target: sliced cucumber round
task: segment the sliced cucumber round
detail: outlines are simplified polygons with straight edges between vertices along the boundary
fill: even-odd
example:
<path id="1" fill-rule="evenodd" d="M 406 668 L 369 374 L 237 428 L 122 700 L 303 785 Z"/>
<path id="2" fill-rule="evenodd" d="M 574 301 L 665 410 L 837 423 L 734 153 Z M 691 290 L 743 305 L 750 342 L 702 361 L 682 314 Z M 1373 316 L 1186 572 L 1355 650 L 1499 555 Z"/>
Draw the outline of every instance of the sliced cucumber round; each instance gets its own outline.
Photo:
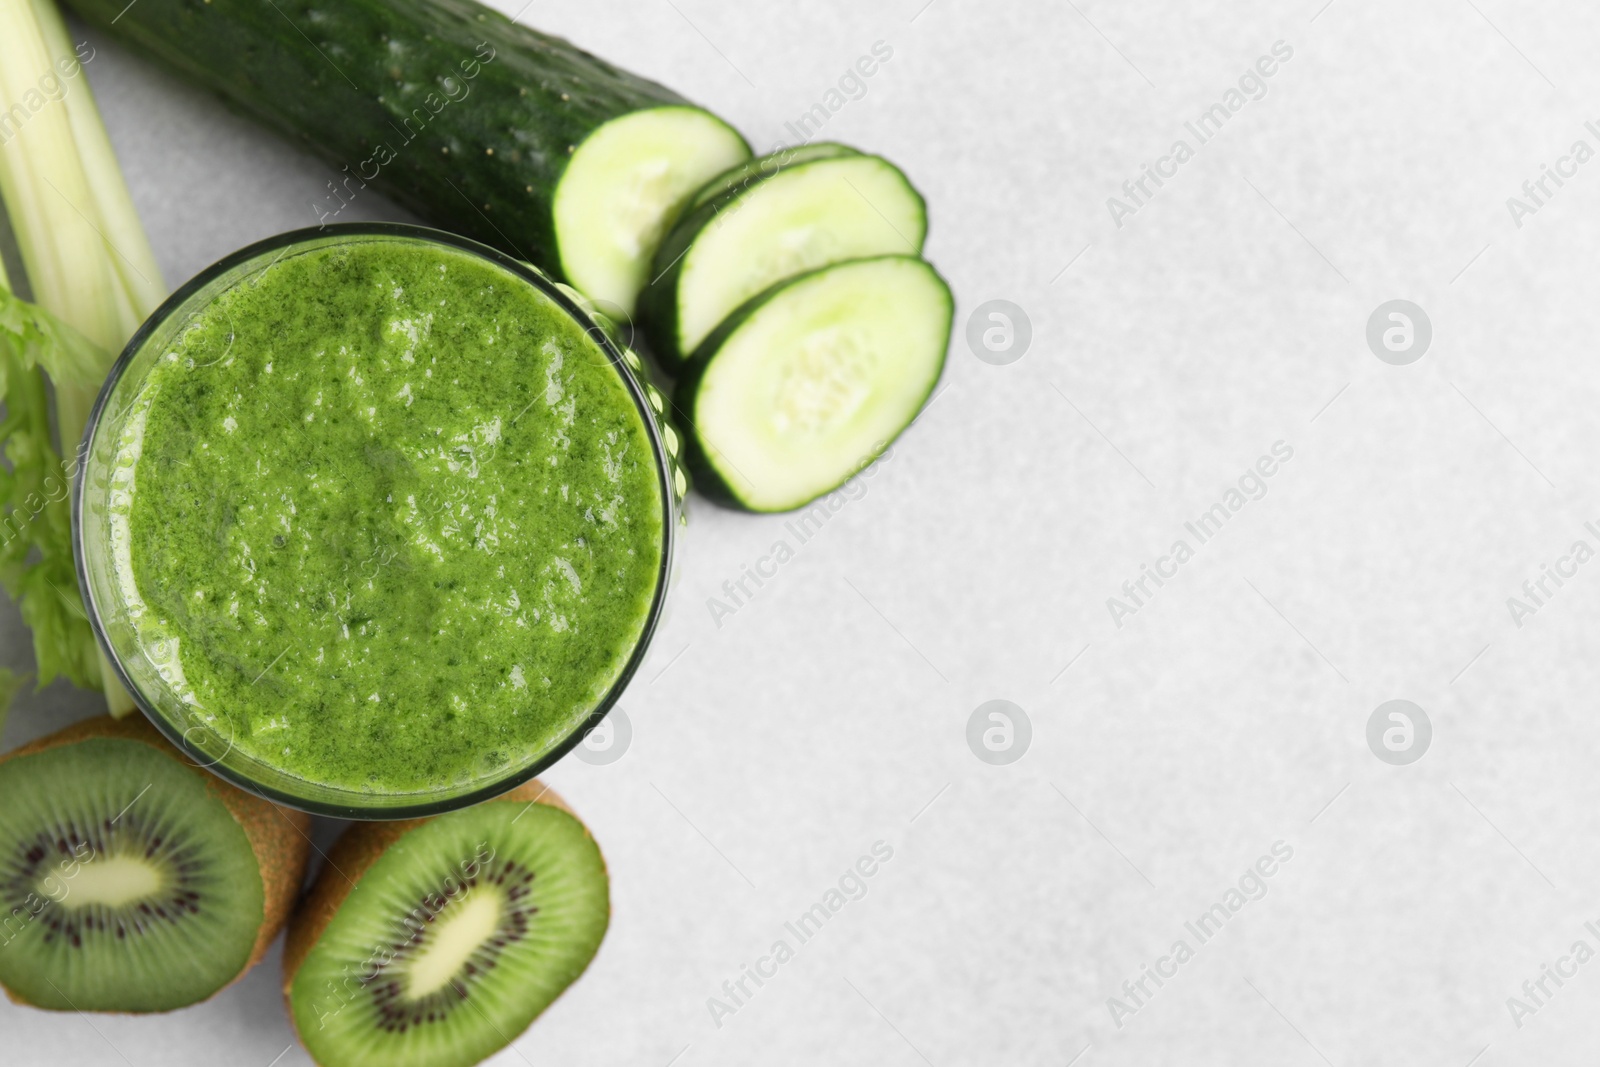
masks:
<path id="1" fill-rule="evenodd" d="M 892 255 L 838 263 L 780 283 L 746 303 L 704 342 L 678 386 L 675 405 L 689 432 L 687 456 L 706 495 L 756 512 L 792 511 L 841 485 L 880 454 L 910 424 L 934 389 L 944 365 L 954 305 L 946 283 L 928 263 L 910 256 Z"/>
<path id="2" fill-rule="evenodd" d="M 832 142 L 815 143 L 777 150 L 767 155 L 748 160 L 723 172 L 705 184 L 691 199 L 687 210 L 692 210 L 739 186 L 774 174 L 781 169 L 817 159 L 859 154 L 855 148 Z"/>
<path id="3" fill-rule="evenodd" d="M 684 361 L 734 309 L 777 282 L 839 261 L 887 254 L 918 255 L 928 226 L 924 201 L 899 170 L 884 159 L 838 145 L 824 144 L 782 151 L 742 165 L 714 180 L 672 229 L 656 253 L 653 279 L 641 298 L 641 315 L 653 350 L 668 367 Z"/>
<path id="4" fill-rule="evenodd" d="M 654 108 L 628 113 L 597 128 L 577 149 L 556 187 L 553 209 L 555 234 L 562 273 L 592 300 L 633 315 L 638 294 L 649 281 L 652 257 L 670 224 L 696 190 L 717 174 L 750 156 L 744 138 L 718 118 L 698 108 L 683 106 Z"/>

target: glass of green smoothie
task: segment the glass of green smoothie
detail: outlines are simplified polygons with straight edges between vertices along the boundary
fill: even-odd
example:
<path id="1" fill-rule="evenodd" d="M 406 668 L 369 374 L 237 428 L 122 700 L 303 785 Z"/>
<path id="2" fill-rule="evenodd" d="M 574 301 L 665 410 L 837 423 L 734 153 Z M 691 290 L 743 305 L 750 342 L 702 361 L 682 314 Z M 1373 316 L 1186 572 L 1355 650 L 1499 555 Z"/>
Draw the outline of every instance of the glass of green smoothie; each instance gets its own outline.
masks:
<path id="1" fill-rule="evenodd" d="M 472 241 L 418 227 L 377 223 L 292 232 L 249 247 L 217 263 L 177 291 L 133 337 L 110 374 L 86 433 L 73 524 L 84 603 L 108 658 L 144 713 L 197 762 L 256 794 L 309 811 L 347 818 L 404 818 L 462 807 L 512 788 L 550 766 L 601 721 L 639 665 L 662 610 L 683 483 L 660 395 L 645 382 L 637 359 L 577 295 L 527 265 Z"/>

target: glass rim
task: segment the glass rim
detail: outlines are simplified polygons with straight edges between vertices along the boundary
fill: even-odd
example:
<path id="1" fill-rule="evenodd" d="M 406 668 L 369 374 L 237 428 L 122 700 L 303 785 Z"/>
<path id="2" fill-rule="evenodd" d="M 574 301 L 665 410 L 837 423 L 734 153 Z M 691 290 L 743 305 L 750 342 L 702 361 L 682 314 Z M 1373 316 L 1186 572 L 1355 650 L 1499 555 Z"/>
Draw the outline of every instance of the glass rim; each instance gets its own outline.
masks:
<path id="1" fill-rule="evenodd" d="M 634 370 L 619 344 L 570 291 L 537 268 L 478 241 L 435 228 L 406 223 L 356 222 L 301 228 L 256 241 L 210 264 L 172 292 L 142 323 L 119 353 L 92 407 L 79 448 L 79 467 L 72 491 L 71 530 L 74 562 L 85 613 L 100 650 L 140 712 L 191 762 L 255 796 L 315 815 L 359 821 L 390 821 L 438 815 L 492 799 L 530 781 L 557 763 L 599 726 L 643 664 L 664 611 L 676 538 L 677 504 L 673 457 L 663 437 L 662 414 L 652 404 L 643 370 Z M 194 728 L 183 729 L 156 710 L 135 684 L 111 644 L 87 574 L 82 515 L 91 446 L 111 398 L 134 359 L 155 332 L 219 277 L 266 255 L 296 245 L 344 238 L 393 238 L 446 246 L 487 260 L 533 286 L 582 327 L 616 369 L 643 422 L 655 461 L 662 513 L 661 555 L 653 596 L 643 626 L 621 671 L 591 712 L 548 751 L 516 772 L 444 797 L 418 793 L 415 802 L 378 805 L 361 803 L 362 796 L 405 798 L 414 794 L 365 794 L 357 790 L 304 780 L 323 792 L 349 795 L 346 803 L 321 800 L 262 783 L 211 756 L 187 739 Z M 274 766 L 252 756 L 250 760 L 267 768 Z M 284 778 L 297 777 L 279 768 Z"/>

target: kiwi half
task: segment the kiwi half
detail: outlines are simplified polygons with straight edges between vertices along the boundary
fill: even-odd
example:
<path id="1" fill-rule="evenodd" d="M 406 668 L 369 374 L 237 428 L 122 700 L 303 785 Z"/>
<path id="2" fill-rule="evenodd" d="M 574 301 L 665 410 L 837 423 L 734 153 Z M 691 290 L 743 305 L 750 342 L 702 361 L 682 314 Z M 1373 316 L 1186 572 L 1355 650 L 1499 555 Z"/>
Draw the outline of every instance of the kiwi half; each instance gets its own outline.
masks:
<path id="1" fill-rule="evenodd" d="M 341 837 L 291 926 L 284 954 L 285 994 L 295 1028 L 316 1064 L 326 1067 L 468 1067 L 509 1044 L 584 971 L 599 947 L 609 922 L 609 883 L 602 855 L 585 827 L 558 798 L 535 780 L 493 801 L 429 819 L 355 825 Z"/>
<path id="2" fill-rule="evenodd" d="M 0 757 L 0 986 L 17 1002 L 54 1010 L 152 1012 L 176 1009 L 205 1000 L 237 979 L 258 960 L 286 921 L 306 870 L 309 818 L 242 792 L 189 762 L 140 716 L 118 721 L 104 717 L 80 723 Z"/>

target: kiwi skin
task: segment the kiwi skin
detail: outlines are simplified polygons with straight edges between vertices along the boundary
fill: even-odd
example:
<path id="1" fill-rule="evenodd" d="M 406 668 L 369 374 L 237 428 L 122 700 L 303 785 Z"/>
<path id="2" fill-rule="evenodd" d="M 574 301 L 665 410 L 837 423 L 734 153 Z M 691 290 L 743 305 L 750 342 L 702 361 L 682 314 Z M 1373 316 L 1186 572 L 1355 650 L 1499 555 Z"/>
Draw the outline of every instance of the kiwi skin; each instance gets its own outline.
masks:
<path id="1" fill-rule="evenodd" d="M 0 766 L 7 761 L 96 738 L 131 740 L 149 745 L 201 776 L 210 794 L 221 801 L 248 836 L 264 884 L 263 919 L 250 959 L 225 989 L 241 979 L 263 958 L 275 937 L 286 925 L 303 883 L 310 850 L 310 815 L 281 807 L 232 786 L 186 759 L 141 715 L 118 719 L 105 716 L 84 720 L 0 756 Z M 7 990 L 3 990 L 13 1003 L 34 1006 Z"/>
<path id="2" fill-rule="evenodd" d="M 301 966 L 352 889 L 369 867 L 390 847 L 408 832 L 436 817 L 409 820 L 357 823 L 343 834 L 328 853 L 315 884 L 296 911 L 289 928 L 283 956 L 283 991 L 286 1008 L 299 1038 L 291 998 L 293 983 Z M 538 780 L 534 779 L 484 804 L 505 802 L 546 804 L 577 818 L 571 807 L 557 794 Z"/>

